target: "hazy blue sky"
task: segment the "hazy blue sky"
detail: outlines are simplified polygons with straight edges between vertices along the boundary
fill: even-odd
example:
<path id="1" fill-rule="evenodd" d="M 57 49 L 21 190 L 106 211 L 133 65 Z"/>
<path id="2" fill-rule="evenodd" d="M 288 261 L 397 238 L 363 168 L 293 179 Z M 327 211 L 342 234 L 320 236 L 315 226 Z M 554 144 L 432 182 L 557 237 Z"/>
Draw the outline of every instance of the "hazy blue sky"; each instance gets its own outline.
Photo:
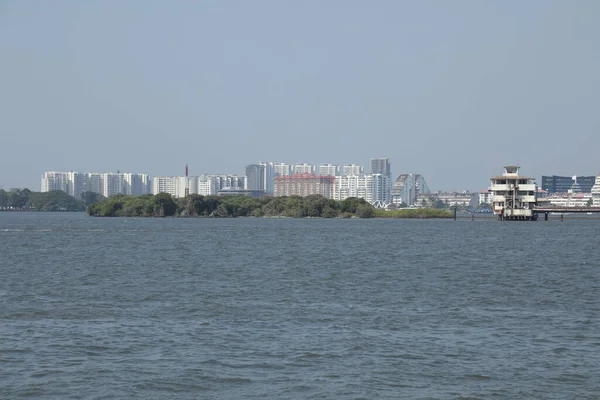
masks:
<path id="1" fill-rule="evenodd" d="M 153 175 L 181 175 L 187 162 L 192 173 L 244 173 L 244 165 L 260 161 L 358 163 L 368 167 L 370 157 L 390 156 L 394 176 L 404 172 L 423 173 L 432 189 L 480 190 L 488 186 L 489 177 L 502 172 L 502 165 L 516 163 L 522 166 L 522 173 L 539 178 L 543 174 L 597 174 L 600 170 L 600 0 L 528 1 L 348 1 L 243 1 L 59 1 L 0 0 L 0 186 L 39 189 L 40 174 L 48 170 L 148 172 Z"/>

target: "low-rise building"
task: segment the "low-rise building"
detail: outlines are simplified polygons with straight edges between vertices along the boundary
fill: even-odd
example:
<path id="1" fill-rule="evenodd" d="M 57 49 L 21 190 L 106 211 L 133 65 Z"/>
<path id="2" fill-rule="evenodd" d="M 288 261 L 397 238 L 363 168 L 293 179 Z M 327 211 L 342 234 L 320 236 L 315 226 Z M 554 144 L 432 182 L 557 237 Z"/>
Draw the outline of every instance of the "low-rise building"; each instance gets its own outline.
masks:
<path id="1" fill-rule="evenodd" d="M 574 207 L 584 207 L 591 206 L 593 202 L 592 197 L 592 193 L 570 193 L 553 193 L 547 196 L 543 201 L 543 205 L 548 206 L 565 208 Z"/>
<path id="2" fill-rule="evenodd" d="M 592 188 L 591 190 L 593 206 L 596 207 L 600 207 L 600 174 L 598 174 L 595 179 L 595 183 Z"/>
<path id="3" fill-rule="evenodd" d="M 477 194 L 466 191 L 460 192 L 439 192 L 435 194 L 438 200 L 444 203 L 446 207 L 458 207 L 465 208 L 471 206 L 474 198 L 479 198 Z"/>

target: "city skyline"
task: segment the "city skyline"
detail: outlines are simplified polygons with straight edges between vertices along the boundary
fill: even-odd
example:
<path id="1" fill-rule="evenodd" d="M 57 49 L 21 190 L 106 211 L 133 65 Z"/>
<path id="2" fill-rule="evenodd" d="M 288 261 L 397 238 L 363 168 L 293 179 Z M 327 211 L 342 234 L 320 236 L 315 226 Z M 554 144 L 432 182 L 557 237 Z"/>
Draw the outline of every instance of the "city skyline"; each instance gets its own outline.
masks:
<path id="1" fill-rule="evenodd" d="M 272 163 L 276 168 L 278 164 L 285 165 L 292 168 L 296 165 L 309 165 L 315 167 L 315 174 L 320 166 L 335 166 L 340 168 L 339 175 L 358 174 L 367 171 L 362 163 L 357 164 L 345 163 L 336 164 L 321 162 L 323 163 L 288 163 L 281 161 L 261 162 L 251 163 L 243 167 L 241 172 L 234 173 L 226 172 L 210 172 L 204 171 L 197 173 L 191 165 L 189 176 L 210 176 L 225 175 L 246 176 L 246 168 L 251 165 L 257 165 L 263 163 Z M 596 176 L 600 173 L 585 174 L 577 173 L 581 171 L 569 171 L 564 174 L 560 174 L 544 172 L 538 177 L 531 174 L 527 174 L 535 180 L 537 185 L 541 188 L 545 185 L 545 179 L 552 180 L 550 179 L 562 178 L 570 180 L 575 177 L 579 179 L 586 178 L 586 186 L 591 187 Z M 489 187 L 489 177 L 482 184 L 474 188 L 458 187 L 435 187 L 430 184 L 427 185 L 432 187 L 433 191 L 452 192 L 458 192 L 462 191 L 477 192 Z M 55 170 L 47 170 L 39 174 L 36 180 L 36 184 L 29 186 L 13 186 L 3 185 L 0 181 L 0 189 L 7 190 L 13 188 L 25 188 L 36 191 L 40 187 L 39 182 L 39 176 L 49 172 L 73 172 L 84 173 L 85 169 L 67 169 L 63 171 Z M 146 172 L 139 168 L 133 171 L 126 171 L 130 174 L 144 174 L 153 177 L 178 177 L 185 176 L 185 170 L 188 164 L 184 164 L 179 171 L 172 174 L 168 174 L 160 173 L 155 175 Z M 415 174 L 415 169 L 408 169 L 398 172 L 391 168 L 393 182 L 402 176 L 408 174 Z M 350 173 L 345 173 L 341 169 L 346 167 L 355 167 L 356 172 Z M 114 174 L 123 173 L 120 170 L 104 172 L 90 172 L 93 173 L 110 173 Z M 426 175 L 417 173 L 416 177 Z M 428 182 L 432 181 L 431 177 L 427 177 Z"/>
<path id="2" fill-rule="evenodd" d="M 153 175 L 177 175 L 186 161 L 202 172 L 240 174 L 246 164 L 276 158 L 317 164 L 322 160 L 335 164 L 363 160 L 383 152 L 394 161 L 394 174 L 415 171 L 427 177 L 430 188 L 478 190 L 502 165 L 517 164 L 536 178 L 546 174 L 595 176 L 599 171 L 594 150 L 600 146 L 598 111 L 600 49 L 599 1 L 566 2 L 535 0 L 524 2 L 402 2 L 383 0 L 375 4 L 351 1 L 285 3 L 269 0 L 258 2 L 184 2 L 147 4 L 138 0 L 120 3 L 63 1 L 56 3 L 7 0 L 0 4 L 0 121 L 0 186 L 5 187 L 37 187 L 39 174 L 46 170 L 115 171 L 139 171 Z"/>

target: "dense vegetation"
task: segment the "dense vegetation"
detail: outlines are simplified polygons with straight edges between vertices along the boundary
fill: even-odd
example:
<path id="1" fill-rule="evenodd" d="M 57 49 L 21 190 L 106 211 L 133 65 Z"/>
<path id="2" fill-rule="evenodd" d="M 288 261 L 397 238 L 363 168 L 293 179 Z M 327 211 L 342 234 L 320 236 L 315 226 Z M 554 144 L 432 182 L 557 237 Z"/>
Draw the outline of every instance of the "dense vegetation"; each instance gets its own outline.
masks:
<path id="1" fill-rule="evenodd" d="M 319 195 L 303 197 L 296 196 L 288 197 L 270 197 L 254 198 L 242 196 L 211 196 L 191 195 L 185 198 L 175 199 L 165 192 L 155 195 L 132 196 L 116 195 L 88 207 L 88 214 L 94 216 L 122 216 L 133 217 L 137 216 L 152 217 L 183 216 L 196 217 L 291 217 L 299 218 L 306 217 L 321 217 L 328 218 L 356 216 L 362 218 L 375 217 L 375 209 L 363 199 L 351 198 L 341 201 L 331 200 Z"/>
<path id="2" fill-rule="evenodd" d="M 0 210 L 18 210 L 41 211 L 85 211 L 85 205 L 84 201 L 75 198 L 62 191 L 34 192 L 27 189 L 12 189 L 8 191 L 0 189 Z"/>
<path id="3" fill-rule="evenodd" d="M 453 218 L 453 213 L 445 210 L 432 208 L 416 208 L 412 209 L 386 210 L 379 210 L 375 211 L 375 216 L 385 218 Z"/>

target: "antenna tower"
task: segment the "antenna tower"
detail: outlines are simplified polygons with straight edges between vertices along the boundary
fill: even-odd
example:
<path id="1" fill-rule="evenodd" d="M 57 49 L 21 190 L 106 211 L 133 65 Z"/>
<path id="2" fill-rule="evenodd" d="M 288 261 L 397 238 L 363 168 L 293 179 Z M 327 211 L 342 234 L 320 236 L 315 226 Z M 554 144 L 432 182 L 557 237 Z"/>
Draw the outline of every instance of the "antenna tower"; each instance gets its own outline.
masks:
<path id="1" fill-rule="evenodd" d="M 189 195 L 189 183 L 188 170 L 188 166 L 186 163 L 185 170 L 185 178 L 186 176 L 185 183 L 185 197 L 188 197 Z"/>

